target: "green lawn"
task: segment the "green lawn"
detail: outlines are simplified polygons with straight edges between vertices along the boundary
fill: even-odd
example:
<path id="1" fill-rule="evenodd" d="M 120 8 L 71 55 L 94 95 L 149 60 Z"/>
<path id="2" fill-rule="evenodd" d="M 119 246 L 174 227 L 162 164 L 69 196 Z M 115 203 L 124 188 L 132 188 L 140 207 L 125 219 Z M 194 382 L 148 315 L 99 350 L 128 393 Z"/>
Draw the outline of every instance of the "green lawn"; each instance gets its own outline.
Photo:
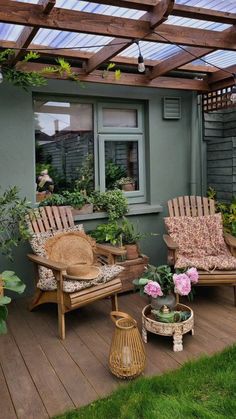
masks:
<path id="1" fill-rule="evenodd" d="M 198 361 L 186 363 L 181 369 L 157 377 L 147 378 L 141 378 L 121 387 L 115 392 L 105 399 L 101 399 L 87 406 L 77 410 L 69 412 L 57 417 L 61 419 L 142 419 L 188 419 L 195 418 L 202 419 L 221 419 L 236 418 L 236 345 L 215 356 L 202 358 Z"/>

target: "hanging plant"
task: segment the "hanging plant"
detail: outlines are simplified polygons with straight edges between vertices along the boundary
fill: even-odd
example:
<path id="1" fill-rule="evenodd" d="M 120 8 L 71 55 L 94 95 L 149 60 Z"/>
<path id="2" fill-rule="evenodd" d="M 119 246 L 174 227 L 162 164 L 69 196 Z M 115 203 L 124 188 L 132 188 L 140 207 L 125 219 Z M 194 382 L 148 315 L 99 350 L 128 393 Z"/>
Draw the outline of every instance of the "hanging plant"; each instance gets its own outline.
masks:
<path id="1" fill-rule="evenodd" d="M 48 66 L 39 71 L 35 71 L 25 72 L 21 70 L 11 66 L 10 67 L 9 60 L 13 54 L 14 56 L 14 50 L 6 49 L 0 53 L 0 66 L 4 79 L 16 86 L 23 88 L 24 90 L 28 90 L 30 87 L 34 87 L 45 86 L 47 83 L 47 75 L 53 74 L 57 74 L 67 79 L 79 82 L 78 74 L 72 71 L 70 63 L 65 60 L 66 59 L 60 57 L 56 59 L 56 65 Z M 29 51 L 25 56 L 22 61 L 22 63 L 26 63 L 30 61 L 39 59 L 41 57 L 37 52 Z"/>

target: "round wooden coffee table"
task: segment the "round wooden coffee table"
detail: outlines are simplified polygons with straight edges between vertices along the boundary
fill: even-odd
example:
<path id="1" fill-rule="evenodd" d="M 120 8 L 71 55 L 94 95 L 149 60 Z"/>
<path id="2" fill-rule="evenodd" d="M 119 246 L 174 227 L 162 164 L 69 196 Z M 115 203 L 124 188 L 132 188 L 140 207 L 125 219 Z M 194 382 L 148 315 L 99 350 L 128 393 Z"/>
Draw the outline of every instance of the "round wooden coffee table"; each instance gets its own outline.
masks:
<path id="1" fill-rule="evenodd" d="M 166 336 L 173 336 L 173 351 L 177 352 L 183 350 L 183 335 L 189 332 L 193 335 L 194 333 L 194 315 L 193 310 L 189 307 L 182 304 L 178 304 L 176 308 L 177 310 L 186 311 L 190 312 L 190 317 L 186 320 L 181 322 L 175 323 L 166 323 L 160 322 L 156 320 L 151 312 L 151 305 L 146 305 L 142 311 L 142 337 L 144 342 L 147 343 L 147 331 L 156 334 Z"/>

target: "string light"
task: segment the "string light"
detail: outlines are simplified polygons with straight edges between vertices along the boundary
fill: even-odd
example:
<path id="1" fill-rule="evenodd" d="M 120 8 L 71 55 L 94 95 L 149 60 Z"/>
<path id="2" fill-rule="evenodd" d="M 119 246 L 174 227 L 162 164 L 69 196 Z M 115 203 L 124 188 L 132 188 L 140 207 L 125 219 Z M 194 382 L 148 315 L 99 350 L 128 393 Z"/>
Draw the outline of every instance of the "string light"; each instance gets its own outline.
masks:
<path id="1" fill-rule="evenodd" d="M 234 80 L 234 85 L 231 90 L 230 100 L 234 105 L 236 102 L 236 74 L 233 74 Z"/>
<path id="2" fill-rule="evenodd" d="M 140 47 L 139 42 L 137 39 L 135 42 L 137 44 L 139 53 L 138 60 L 138 70 L 140 73 L 144 73 L 145 71 L 145 66 L 143 56 L 142 56 Z"/>
<path id="3" fill-rule="evenodd" d="M 1 66 L 0 67 L 0 85 L 3 81 L 3 76 Z"/>

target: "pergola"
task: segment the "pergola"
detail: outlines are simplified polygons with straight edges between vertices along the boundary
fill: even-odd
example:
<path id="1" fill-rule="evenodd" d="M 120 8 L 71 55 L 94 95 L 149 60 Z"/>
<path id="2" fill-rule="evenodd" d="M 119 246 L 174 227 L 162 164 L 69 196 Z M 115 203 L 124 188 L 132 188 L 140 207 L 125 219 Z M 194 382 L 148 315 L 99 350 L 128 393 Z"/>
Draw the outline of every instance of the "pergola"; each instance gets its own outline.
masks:
<path id="1" fill-rule="evenodd" d="M 75 0 L 0 0 L 0 49 L 15 48 L 15 53 L 10 61 L 11 65 L 20 67 L 22 58 L 25 54 L 27 49 L 39 51 L 40 57 L 37 62 L 24 64 L 24 71 L 37 70 L 57 56 L 66 58 L 73 65 L 73 71 L 77 72 L 81 81 L 101 83 L 115 83 L 125 85 L 190 90 L 206 94 L 208 105 L 211 103 L 213 107 L 222 102 L 222 95 L 230 91 L 229 87 L 234 85 L 234 74 L 236 70 L 236 32 L 235 28 L 236 18 L 236 5 L 234 1 L 195 0 L 98 0 L 94 3 Z M 109 62 L 114 62 L 122 71 L 121 79 L 115 80 L 111 71 L 104 79 L 103 72 Z M 137 59 L 138 55 L 137 42 L 138 41 L 145 61 L 146 71 L 144 75 L 137 72 Z M 200 60 L 203 56 L 205 61 Z"/>

